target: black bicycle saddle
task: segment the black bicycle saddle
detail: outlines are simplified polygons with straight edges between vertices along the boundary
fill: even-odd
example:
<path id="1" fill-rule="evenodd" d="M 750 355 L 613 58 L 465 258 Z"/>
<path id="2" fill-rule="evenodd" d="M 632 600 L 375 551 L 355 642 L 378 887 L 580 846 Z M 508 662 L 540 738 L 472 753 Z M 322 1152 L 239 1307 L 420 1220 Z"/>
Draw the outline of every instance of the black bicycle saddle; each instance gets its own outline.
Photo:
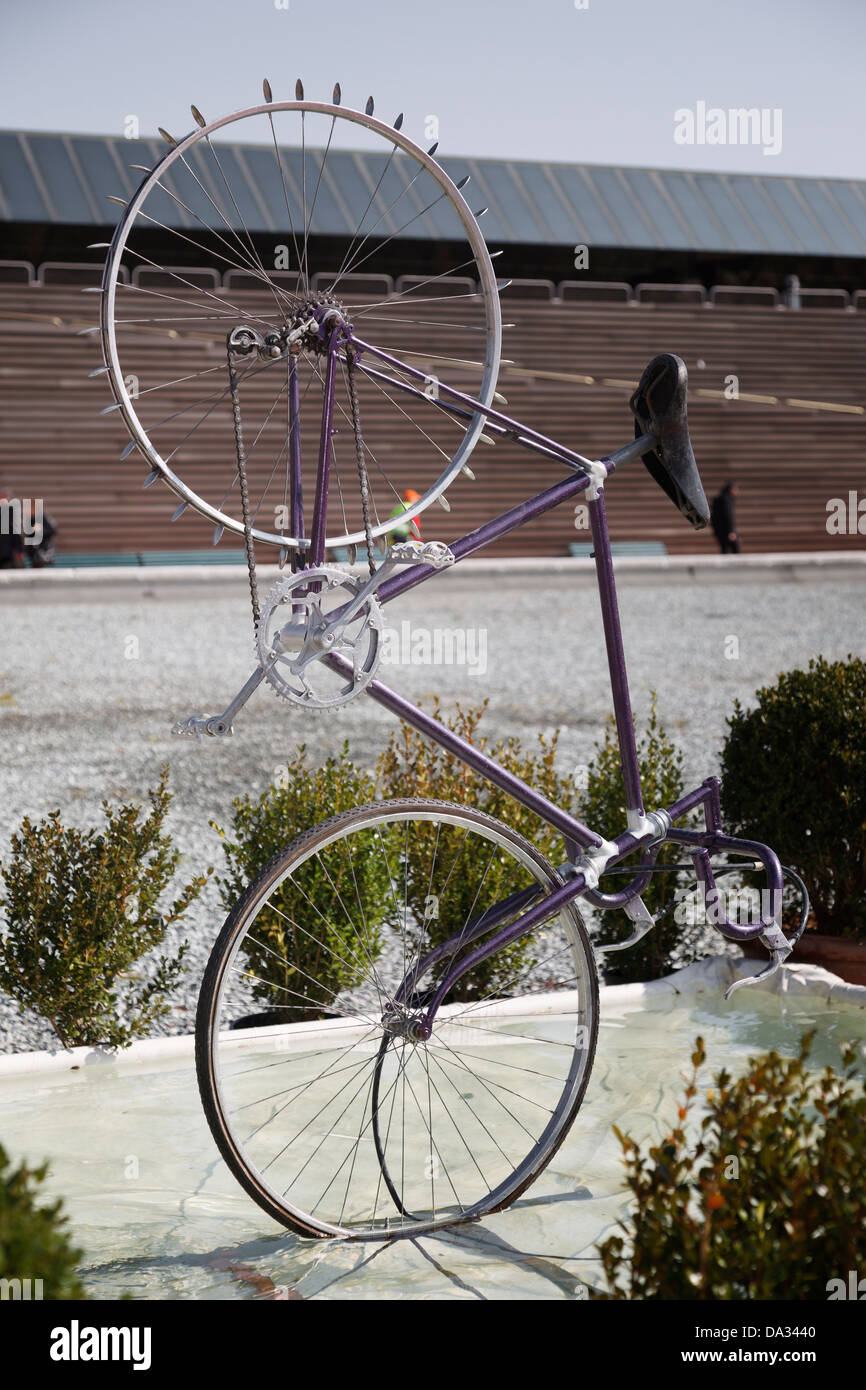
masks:
<path id="1" fill-rule="evenodd" d="M 683 360 L 674 354 L 664 353 L 652 359 L 645 369 L 630 404 L 635 420 L 635 438 L 650 431 L 657 436 L 656 448 L 641 456 L 649 472 L 695 529 L 705 527 L 709 520 L 709 508 L 690 440 L 687 416 L 687 370 Z"/>

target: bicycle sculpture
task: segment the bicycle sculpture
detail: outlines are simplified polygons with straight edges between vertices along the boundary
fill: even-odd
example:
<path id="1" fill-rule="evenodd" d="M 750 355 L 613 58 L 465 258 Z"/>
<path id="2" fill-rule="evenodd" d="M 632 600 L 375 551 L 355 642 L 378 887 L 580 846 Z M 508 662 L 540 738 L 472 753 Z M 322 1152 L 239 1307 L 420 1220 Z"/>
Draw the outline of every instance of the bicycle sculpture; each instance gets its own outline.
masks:
<path id="1" fill-rule="evenodd" d="M 588 459 L 503 413 L 495 388 L 500 357 L 500 294 L 490 255 L 459 183 L 394 124 L 342 105 L 338 86 L 331 102 L 275 101 L 266 82 L 262 104 L 208 124 L 193 106 L 194 131 L 169 145 L 126 206 L 109 248 L 102 287 L 103 367 L 119 410 L 149 468 L 144 487 L 160 482 L 214 525 L 214 545 L 227 533 L 243 538 L 248 561 L 258 663 L 222 714 L 192 716 L 175 731 L 205 739 L 227 736 L 241 707 L 262 683 L 301 709 L 330 710 L 364 693 L 528 807 L 563 836 L 563 861 L 555 865 L 508 826 L 471 807 L 409 797 L 366 805 L 333 817 L 291 841 L 254 879 L 229 913 L 206 970 L 197 1017 L 197 1067 L 207 1119 L 226 1163 L 250 1196 L 275 1219 L 305 1236 L 393 1237 L 477 1218 L 511 1204 L 548 1163 L 573 1123 L 589 1081 L 598 1024 L 597 965 L 577 906 L 624 908 L 634 925 L 628 948 L 655 924 L 641 897 L 668 841 L 685 847 L 708 904 L 715 900 L 717 873 L 763 868 L 775 912 L 745 926 L 709 913 L 723 938 L 761 941 L 772 958 L 758 979 L 778 970 L 804 927 L 808 906 L 789 935 L 780 924 L 784 870 L 772 848 L 723 833 L 718 779 L 711 777 L 667 807 L 644 808 L 605 513 L 607 479 L 639 458 L 693 527 L 705 526 L 709 513 L 687 430 L 685 364 L 669 353 L 651 360 L 631 401 L 636 437 L 601 460 Z M 536 517 L 583 494 L 588 505 L 627 804 L 627 824 L 612 840 L 602 837 L 381 682 L 377 676 L 384 605 Z M 480 437 L 508 439 L 563 466 L 562 480 L 452 543 L 386 540 L 402 524 L 395 431 L 421 439 L 442 470 L 411 510 L 420 516 L 462 474 Z M 396 243 L 403 267 L 417 253 L 419 274 L 402 276 L 397 293 L 357 298 L 365 264 Z M 247 224 L 268 225 L 263 190 L 286 212 L 279 232 L 293 277 L 267 270 Z M 259 603 L 254 545 L 275 550 L 285 573 Z M 369 578 L 333 562 L 335 549 L 353 559 L 365 548 Z M 336 216 L 355 230 L 336 258 L 331 237 Z M 232 1027 L 254 1003 L 270 1022 L 241 1031 Z M 177 366 L 164 381 L 156 371 L 167 333 Z M 444 270 L 430 271 L 431 238 L 452 254 Z M 407 328 L 423 329 L 423 352 L 406 348 Z M 677 825 L 697 811 L 705 818 L 701 829 Z"/>

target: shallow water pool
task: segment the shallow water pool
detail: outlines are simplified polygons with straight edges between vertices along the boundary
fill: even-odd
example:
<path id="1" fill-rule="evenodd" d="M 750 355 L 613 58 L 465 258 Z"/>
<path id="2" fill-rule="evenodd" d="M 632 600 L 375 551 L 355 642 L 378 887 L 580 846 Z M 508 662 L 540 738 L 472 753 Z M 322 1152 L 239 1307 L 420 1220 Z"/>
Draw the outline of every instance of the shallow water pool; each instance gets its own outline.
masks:
<path id="1" fill-rule="evenodd" d="M 634 990 L 604 990 L 598 1054 L 584 1104 L 564 1144 L 543 1174 L 511 1208 L 476 1224 L 419 1239 L 368 1243 L 300 1240 L 270 1221 L 246 1196 L 223 1167 L 200 1110 L 192 1057 L 107 1064 L 0 1078 L 0 1136 L 12 1155 L 51 1162 L 47 1191 L 63 1197 L 75 1240 L 86 1251 L 81 1275 L 92 1298 L 113 1298 L 127 1291 L 136 1299 L 387 1298 L 552 1299 L 585 1297 L 585 1283 L 600 1283 L 594 1248 L 627 1212 L 628 1200 L 613 1123 L 640 1139 L 659 1135 L 675 1114 L 692 1043 L 699 1032 L 707 1043 L 706 1083 L 723 1065 L 736 1074 L 752 1054 L 772 1048 L 793 1053 L 805 1029 L 817 1029 L 811 1065 L 836 1061 L 842 1040 L 866 1041 L 866 1010 L 811 994 L 744 991 L 725 1004 L 718 983 L 708 992 L 635 998 Z"/>

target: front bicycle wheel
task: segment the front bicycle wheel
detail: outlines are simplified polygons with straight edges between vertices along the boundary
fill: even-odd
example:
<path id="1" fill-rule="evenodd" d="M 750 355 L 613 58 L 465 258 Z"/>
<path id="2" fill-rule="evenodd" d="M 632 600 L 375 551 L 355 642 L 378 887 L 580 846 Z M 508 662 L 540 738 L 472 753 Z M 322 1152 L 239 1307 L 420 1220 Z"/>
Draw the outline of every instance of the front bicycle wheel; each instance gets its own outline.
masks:
<path id="1" fill-rule="evenodd" d="M 444 802 L 410 799 L 376 803 L 338 815 L 302 835 L 269 862 L 232 909 L 215 946 L 199 999 L 196 1036 L 199 1088 L 212 1133 L 227 1164 L 246 1191 L 269 1215 L 302 1235 L 383 1238 L 424 1232 L 507 1207 L 538 1175 L 562 1142 L 579 1109 L 589 1078 L 597 1034 L 598 996 L 593 955 L 577 907 L 571 903 L 532 932 L 462 977 L 436 1016 L 430 1038 L 413 1040 L 412 1022 L 445 972 L 483 939 L 486 921 L 502 927 L 562 882 L 555 869 L 530 842 L 481 811 Z M 256 1027 L 236 1027 L 253 1008 Z"/>

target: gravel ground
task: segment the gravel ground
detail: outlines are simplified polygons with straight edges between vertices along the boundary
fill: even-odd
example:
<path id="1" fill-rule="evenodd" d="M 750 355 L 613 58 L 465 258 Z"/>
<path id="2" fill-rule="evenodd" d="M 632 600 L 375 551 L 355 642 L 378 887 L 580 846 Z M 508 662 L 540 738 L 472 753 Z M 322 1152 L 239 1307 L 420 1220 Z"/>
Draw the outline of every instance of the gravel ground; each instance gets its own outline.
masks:
<path id="1" fill-rule="evenodd" d="M 66 821 L 84 826 L 98 822 L 102 798 L 142 797 L 168 760 L 174 798 L 169 825 L 188 875 L 222 859 L 209 819 L 228 825 L 233 796 L 261 791 L 302 742 L 313 757 L 325 755 L 348 737 L 356 761 L 371 769 L 393 726 L 392 717 L 362 697 L 338 713 L 307 713 L 261 690 L 237 719 L 234 738 L 199 743 L 176 740 L 169 735 L 173 720 L 195 712 L 221 710 L 253 669 L 249 608 L 241 588 L 211 596 L 203 586 L 151 595 L 119 586 L 114 593 L 3 595 L 0 716 L 5 756 L 0 767 L 0 853 L 23 816 L 39 817 L 58 806 Z M 683 750 L 690 785 L 718 769 L 718 752 L 734 697 L 749 704 L 757 687 L 819 652 L 830 659 L 863 652 L 866 635 L 862 581 L 666 585 L 644 578 L 621 587 L 622 621 L 636 716 L 641 723 L 656 689 L 661 719 Z M 535 730 L 560 728 L 560 765 L 567 772 L 590 759 L 610 703 L 597 596 L 591 584 L 562 575 L 463 575 L 458 572 L 412 592 L 386 611 L 396 631 L 406 619 L 413 630 L 466 629 L 471 663 L 384 665 L 380 677 L 414 700 L 439 694 L 445 704 L 491 699 L 485 727 L 495 738 L 513 733 L 531 741 Z M 213 883 L 176 933 L 190 939 L 189 969 L 162 1031 L 190 1032 L 201 972 L 223 915 Z M 50 1029 L 0 994 L 0 1052 L 51 1046 Z"/>

